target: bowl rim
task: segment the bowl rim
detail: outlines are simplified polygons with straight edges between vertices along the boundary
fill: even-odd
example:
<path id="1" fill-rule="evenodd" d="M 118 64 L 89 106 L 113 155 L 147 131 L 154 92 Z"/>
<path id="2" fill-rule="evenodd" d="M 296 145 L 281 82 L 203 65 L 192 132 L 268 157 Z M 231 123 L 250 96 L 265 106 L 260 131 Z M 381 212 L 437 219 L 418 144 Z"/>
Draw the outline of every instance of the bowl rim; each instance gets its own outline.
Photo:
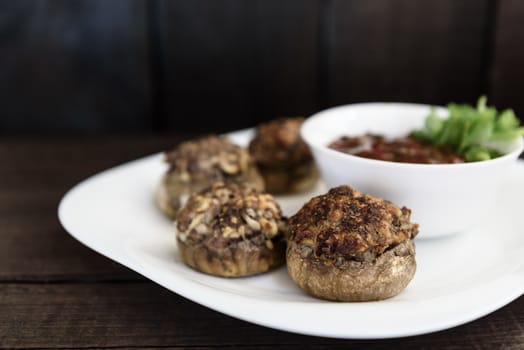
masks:
<path id="1" fill-rule="evenodd" d="M 312 148 L 318 149 L 341 160 L 345 159 L 349 159 L 356 162 L 366 163 L 370 165 L 407 168 L 419 168 L 423 169 L 436 168 L 442 169 L 452 167 L 453 169 L 466 168 L 479 168 L 494 165 L 514 159 L 516 160 L 524 150 L 524 136 L 513 141 L 515 145 L 513 150 L 499 157 L 481 161 L 458 163 L 409 163 L 372 159 L 353 155 L 332 149 L 325 144 L 314 142 L 309 139 L 307 131 L 311 123 L 316 122 L 321 118 L 341 110 L 358 107 L 363 107 L 386 106 L 394 108 L 435 108 L 440 111 L 448 110 L 445 106 L 417 103 L 399 102 L 360 102 L 335 106 L 316 112 L 305 119 L 300 129 L 300 134 L 303 140 Z"/>

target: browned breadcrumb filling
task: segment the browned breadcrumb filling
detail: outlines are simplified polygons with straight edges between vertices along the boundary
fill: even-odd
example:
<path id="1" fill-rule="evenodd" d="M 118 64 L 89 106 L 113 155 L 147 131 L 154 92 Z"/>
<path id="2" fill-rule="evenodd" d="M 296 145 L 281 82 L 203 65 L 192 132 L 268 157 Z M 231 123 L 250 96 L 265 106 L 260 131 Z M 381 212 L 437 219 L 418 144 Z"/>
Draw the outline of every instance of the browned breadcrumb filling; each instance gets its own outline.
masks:
<path id="1" fill-rule="evenodd" d="M 257 245 L 265 245 L 272 250 L 274 240 L 281 239 L 283 234 L 288 230 L 286 220 L 282 215 L 280 207 L 272 195 L 260 192 L 253 188 L 239 184 L 217 182 L 209 188 L 191 195 L 187 203 L 178 214 L 177 219 L 178 238 L 184 241 L 190 241 L 194 243 L 201 243 L 212 249 L 222 249 L 234 242 L 248 240 Z"/>
<path id="2" fill-rule="evenodd" d="M 374 260 L 376 256 L 406 240 L 414 238 L 418 232 L 418 224 L 410 223 L 411 210 L 405 207 L 399 208 L 389 201 L 363 194 L 348 186 L 340 186 L 332 189 L 326 194 L 312 198 L 300 211 L 290 218 L 290 240 L 302 245 L 304 250 L 304 255 L 310 256 L 312 254 L 317 257 L 328 259 L 335 259 L 339 257 L 360 261 Z"/>
<path id="3" fill-rule="evenodd" d="M 207 136 L 184 142 L 174 149 L 165 153 L 165 160 L 170 166 L 168 173 L 176 175 L 177 181 L 192 183 L 206 181 L 205 182 L 226 180 L 231 177 L 234 177 L 247 172 L 249 167 L 252 165 L 252 161 L 246 149 L 232 143 L 225 137 L 221 137 L 214 135 Z"/>
<path id="4" fill-rule="evenodd" d="M 300 136 L 300 128 L 304 120 L 302 117 L 290 117 L 286 118 L 282 118 L 258 125 L 255 136 L 249 146 L 250 153 L 258 164 L 267 167 L 285 167 L 312 161 L 312 156 L 308 146 Z"/>

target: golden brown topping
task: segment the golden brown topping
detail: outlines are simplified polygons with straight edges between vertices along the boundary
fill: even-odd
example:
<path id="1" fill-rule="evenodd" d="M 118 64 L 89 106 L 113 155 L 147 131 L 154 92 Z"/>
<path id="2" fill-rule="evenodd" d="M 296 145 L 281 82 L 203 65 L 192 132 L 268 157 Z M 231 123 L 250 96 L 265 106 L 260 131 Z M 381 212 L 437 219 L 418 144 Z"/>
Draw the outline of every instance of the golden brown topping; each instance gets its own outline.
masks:
<path id="1" fill-rule="evenodd" d="M 340 186 L 330 190 L 327 194 L 315 197 L 303 206 L 289 221 L 291 229 L 290 240 L 311 247 L 311 250 L 304 249 L 304 254 L 315 254 L 315 256 L 335 260 L 340 257 L 357 260 L 371 260 L 389 248 L 393 247 L 406 240 L 414 238 L 418 232 L 418 225 L 409 222 L 411 211 L 405 207 L 399 208 L 390 202 L 368 195 L 363 194 L 348 186 Z"/>
<path id="2" fill-rule="evenodd" d="M 312 160 L 312 156 L 308 147 L 300 136 L 300 128 L 304 120 L 301 116 L 291 118 L 283 118 L 260 124 L 257 128 L 255 137 L 251 142 L 249 146 L 250 153 L 258 164 L 269 167 L 274 167 L 291 166 Z"/>
<path id="3" fill-rule="evenodd" d="M 282 216 L 281 209 L 272 195 L 260 192 L 251 187 L 238 184 L 217 182 L 210 187 L 198 193 L 192 194 L 187 203 L 178 214 L 177 221 L 178 237 L 184 241 L 188 239 L 206 244 L 215 248 L 226 246 L 230 243 L 244 239 L 249 239 L 260 245 L 272 246 L 272 242 L 266 242 L 279 236 L 286 231 L 286 220 Z"/>
<path id="4" fill-rule="evenodd" d="M 219 181 L 235 176 L 246 173 L 252 161 L 246 149 L 233 144 L 225 137 L 219 137 L 215 135 L 200 138 L 184 142 L 174 149 L 166 153 L 165 161 L 170 164 L 169 173 L 175 173 L 177 175 L 177 180 L 189 183 L 214 180 Z"/>

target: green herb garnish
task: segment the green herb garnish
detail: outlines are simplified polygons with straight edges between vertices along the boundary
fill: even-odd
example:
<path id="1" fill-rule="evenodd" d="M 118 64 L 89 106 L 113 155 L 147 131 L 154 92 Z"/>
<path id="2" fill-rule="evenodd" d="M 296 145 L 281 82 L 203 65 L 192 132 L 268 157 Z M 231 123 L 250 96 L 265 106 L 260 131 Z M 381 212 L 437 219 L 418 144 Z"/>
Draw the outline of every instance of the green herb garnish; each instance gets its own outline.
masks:
<path id="1" fill-rule="evenodd" d="M 519 127 L 519 120 L 510 108 L 499 113 L 495 107 L 487 106 L 487 100 L 486 96 L 480 96 L 476 108 L 470 105 L 450 103 L 447 107 L 450 116 L 445 119 L 438 116 L 434 109 L 426 118 L 424 129 L 416 130 L 411 133 L 411 137 L 439 146 L 444 146 L 461 155 L 468 161 L 480 161 L 495 158 L 508 151 L 508 145 L 524 134 L 524 127 Z"/>

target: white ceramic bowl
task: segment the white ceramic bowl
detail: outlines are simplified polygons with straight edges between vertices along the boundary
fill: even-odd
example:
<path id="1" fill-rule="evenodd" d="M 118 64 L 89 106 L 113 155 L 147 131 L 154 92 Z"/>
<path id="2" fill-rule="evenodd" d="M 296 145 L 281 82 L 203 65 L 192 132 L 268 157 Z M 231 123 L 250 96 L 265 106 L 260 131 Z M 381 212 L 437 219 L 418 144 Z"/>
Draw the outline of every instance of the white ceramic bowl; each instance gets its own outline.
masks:
<path id="1" fill-rule="evenodd" d="M 420 238 L 436 237 L 464 231 L 482 223 L 483 215 L 489 215 L 490 205 L 496 205 L 498 191 L 524 147 L 524 142 L 521 138 L 512 143 L 508 153 L 498 158 L 485 161 L 456 164 L 416 164 L 381 161 L 354 156 L 328 148 L 329 143 L 342 136 L 356 136 L 369 132 L 383 135 L 387 137 L 405 137 L 411 130 L 421 128 L 432 107 L 427 105 L 400 103 L 363 103 L 337 107 L 322 111 L 306 119 L 301 129 L 301 135 L 311 149 L 325 183 L 331 188 L 343 184 L 347 184 L 362 192 L 386 199 L 400 206 L 406 206 L 412 210 L 412 221 L 420 224 Z M 436 110 L 441 116 L 446 116 L 446 109 L 440 107 Z"/>

